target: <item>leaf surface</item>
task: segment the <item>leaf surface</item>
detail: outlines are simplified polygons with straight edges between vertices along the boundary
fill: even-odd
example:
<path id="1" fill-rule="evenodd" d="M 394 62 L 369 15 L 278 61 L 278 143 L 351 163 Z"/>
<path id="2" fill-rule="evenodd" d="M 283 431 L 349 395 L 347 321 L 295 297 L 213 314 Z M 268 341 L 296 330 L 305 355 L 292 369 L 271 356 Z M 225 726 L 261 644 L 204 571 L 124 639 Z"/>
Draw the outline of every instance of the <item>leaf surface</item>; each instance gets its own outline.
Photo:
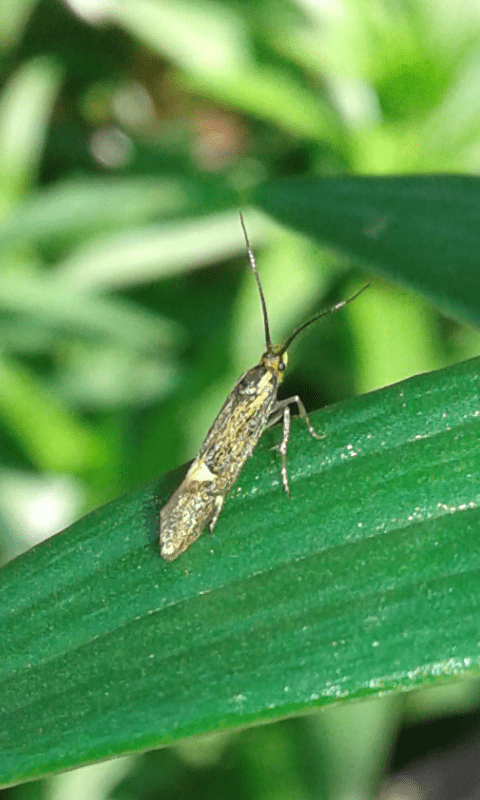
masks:
<path id="1" fill-rule="evenodd" d="M 270 450 L 281 434 L 277 428 L 267 431 L 227 501 L 213 537 L 206 533 L 173 564 L 158 557 L 157 533 L 159 508 L 181 477 L 179 471 L 99 509 L 6 566 L 0 573 L 0 624 L 4 653 L 0 666 L 0 779 L 3 784 L 35 777 L 98 759 L 158 746 L 192 734 L 266 720 L 342 698 L 361 697 L 395 688 L 411 689 L 442 677 L 478 671 L 480 475 L 479 359 L 426 374 L 313 414 L 313 424 L 327 435 L 322 441 L 313 441 L 300 420 L 294 421 L 289 453 L 292 499 L 283 494 L 277 453 Z"/>

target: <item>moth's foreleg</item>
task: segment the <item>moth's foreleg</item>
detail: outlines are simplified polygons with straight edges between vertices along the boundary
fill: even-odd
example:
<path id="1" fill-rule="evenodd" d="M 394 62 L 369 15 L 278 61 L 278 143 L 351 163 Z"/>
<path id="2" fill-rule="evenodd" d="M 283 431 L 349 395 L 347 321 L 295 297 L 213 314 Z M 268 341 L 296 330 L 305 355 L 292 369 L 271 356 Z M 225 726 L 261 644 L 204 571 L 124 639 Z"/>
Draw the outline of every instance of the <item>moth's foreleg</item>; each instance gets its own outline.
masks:
<path id="1" fill-rule="evenodd" d="M 268 424 L 274 424 L 270 420 L 277 421 L 281 416 L 281 411 L 292 404 L 296 404 L 298 409 L 299 415 L 305 422 L 310 434 L 317 439 L 324 439 L 326 434 L 318 434 L 312 426 L 308 415 L 304 405 L 299 396 L 297 395 L 277 402 L 273 410 L 272 415 L 269 420 Z"/>
<path id="2" fill-rule="evenodd" d="M 283 410 L 282 439 L 277 448 L 280 454 L 282 463 L 281 468 L 282 482 L 285 492 L 290 496 L 290 490 L 288 478 L 287 457 L 287 452 L 291 426 L 291 420 L 290 409 L 288 405 L 286 405 Z"/>
<path id="3" fill-rule="evenodd" d="M 282 483 L 286 493 L 290 495 L 290 490 L 288 478 L 287 457 L 287 452 L 291 426 L 290 404 L 295 403 L 299 412 L 299 416 L 304 420 L 311 435 L 317 439 L 325 438 L 325 434 L 321 435 L 316 432 L 311 424 L 305 408 L 299 396 L 293 396 L 293 397 L 277 402 L 268 421 L 267 426 L 273 425 L 283 417 L 282 434 L 282 439 L 279 445 L 276 445 L 274 449 L 277 449 L 280 454 L 282 462 L 281 472 L 282 476 Z"/>
<path id="4" fill-rule="evenodd" d="M 282 437 L 281 442 L 272 448 L 276 450 L 280 453 L 282 463 L 281 468 L 282 482 L 285 492 L 289 495 L 291 494 L 288 480 L 287 453 L 291 427 L 291 420 L 290 409 L 288 405 L 276 410 L 273 413 L 267 425 L 273 424 L 283 417 L 282 430 Z"/>

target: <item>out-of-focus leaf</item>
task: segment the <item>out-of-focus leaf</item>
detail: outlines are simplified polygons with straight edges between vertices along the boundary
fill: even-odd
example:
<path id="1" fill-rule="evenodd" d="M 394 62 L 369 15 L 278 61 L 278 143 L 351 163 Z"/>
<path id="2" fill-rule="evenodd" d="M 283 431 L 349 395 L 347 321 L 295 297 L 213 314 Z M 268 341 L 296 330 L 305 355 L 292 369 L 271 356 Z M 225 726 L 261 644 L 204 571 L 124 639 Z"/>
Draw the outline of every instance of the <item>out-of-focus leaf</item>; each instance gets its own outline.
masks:
<path id="1" fill-rule="evenodd" d="M 115 0 L 108 6 L 108 16 L 114 22 L 124 27 L 128 32 L 153 48 L 162 55 L 186 70 L 206 74 L 216 70 L 221 72 L 240 67 L 248 56 L 248 49 L 243 22 L 231 7 L 203 0 L 188 3 L 183 0 L 120 0 Z"/>
<path id="2" fill-rule="evenodd" d="M 191 270 L 245 251 L 245 243 L 242 235 L 237 211 L 230 211 L 205 217 L 146 227 L 97 239 L 77 248 L 58 266 L 56 274 L 58 285 L 77 290 L 93 288 L 120 287 L 131 283 Z M 249 229 L 257 240 L 266 236 L 273 226 L 263 215 L 253 212 L 249 216 Z"/>
<path id="3" fill-rule="evenodd" d="M 88 423 L 77 418 L 42 386 L 38 378 L 17 362 L 8 361 L 3 358 L 0 362 L 0 414 L 4 424 L 10 428 L 11 435 L 17 439 L 35 465 L 42 470 L 61 472 L 84 470 L 104 463 L 105 459 L 101 440 L 90 428 Z"/>
<path id="4" fill-rule="evenodd" d="M 172 211 L 184 209 L 187 205 L 187 186 L 174 179 L 145 177 L 141 178 L 122 178 L 78 180 L 68 181 L 50 186 L 29 197 L 0 221 L 0 246 L 29 242 L 44 243 L 87 234 L 90 238 L 94 233 L 111 229 L 121 229 Z"/>
<path id="5" fill-rule="evenodd" d="M 278 64 L 273 67 L 265 63 L 258 65 L 254 59 L 253 46 L 249 41 L 244 20 L 234 12 L 232 6 L 224 6 L 204 0 L 194 3 L 181 0 L 125 0 L 111 4 L 108 17 L 182 69 L 185 88 L 224 104 L 242 113 L 253 115 L 277 125 L 299 136 L 318 140 L 337 141 L 340 132 L 333 109 L 324 100 L 319 91 L 310 88 L 306 80 L 296 79 Z"/>
<path id="6" fill-rule="evenodd" d="M 130 347 L 147 351 L 160 346 L 169 347 L 180 341 L 180 331 L 174 323 L 144 309 L 137 308 L 124 299 L 98 297 L 87 292 L 81 293 L 73 291 L 45 275 L 22 275 L 9 272 L 0 276 L 0 307 L 7 311 L 31 315 L 51 326 L 60 327 L 85 334 L 107 336 Z"/>
<path id="7" fill-rule="evenodd" d="M 98 410 L 150 404 L 172 391 L 177 377 L 177 370 L 168 358 L 161 358 L 160 354 L 152 355 L 135 353 L 120 347 L 81 347 L 71 347 L 56 375 L 56 384 L 62 396 L 74 403 L 75 407 Z"/>
<path id="8" fill-rule="evenodd" d="M 0 50 L 5 50 L 13 46 L 19 39 L 22 33 L 27 20 L 33 8 L 36 4 L 38 0 L 2 0 L 2 4 L 0 8 Z"/>
<path id="9" fill-rule="evenodd" d="M 54 101 L 60 85 L 61 73 L 57 65 L 50 58 L 40 57 L 23 65 L 9 81 L 0 98 L 0 215 L 28 189 L 35 178 Z"/>
<path id="10" fill-rule="evenodd" d="M 318 93 L 295 81 L 288 75 L 277 69 L 270 69 L 264 65 L 260 68 L 251 67 L 225 74 L 212 72 L 207 75 L 189 77 L 184 80 L 185 87 L 204 96 L 231 107 L 244 114 L 253 116 L 278 126 L 297 136 L 325 142 L 337 143 L 342 139 L 341 129 L 332 109 Z"/>

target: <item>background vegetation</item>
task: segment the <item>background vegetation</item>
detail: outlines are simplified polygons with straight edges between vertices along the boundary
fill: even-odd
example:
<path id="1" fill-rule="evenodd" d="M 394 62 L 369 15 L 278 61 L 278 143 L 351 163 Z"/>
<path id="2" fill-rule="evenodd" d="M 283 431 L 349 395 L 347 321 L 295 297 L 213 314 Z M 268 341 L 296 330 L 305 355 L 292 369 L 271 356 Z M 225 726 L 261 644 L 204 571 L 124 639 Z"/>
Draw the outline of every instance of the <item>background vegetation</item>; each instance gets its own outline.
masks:
<path id="1" fill-rule="evenodd" d="M 452 494 L 457 509 L 478 497 L 476 428 L 466 433 L 461 421 L 476 414 L 478 368 L 454 365 L 479 353 L 479 334 L 458 321 L 479 322 L 477 184 L 468 182 L 337 182 L 340 175 L 478 172 L 480 127 L 478 87 L 480 20 L 477 3 L 372 2 L 321 3 L 130 0 L 68 5 L 54 0 L 4 0 L 0 8 L 1 88 L 0 103 L 0 495 L 1 555 L 4 563 L 81 516 L 190 459 L 237 375 L 257 361 L 263 342 L 258 299 L 248 267 L 237 212 L 242 206 L 261 272 L 276 340 L 314 311 L 352 293 L 362 282 L 358 264 L 397 279 L 397 286 L 377 277 L 366 297 L 309 331 L 293 349 L 284 396 L 298 392 L 312 410 L 426 371 L 450 368 L 444 376 L 404 385 L 411 405 L 399 420 L 397 389 L 328 411 L 316 419 L 342 461 L 334 431 L 362 432 L 367 417 L 374 418 L 380 458 L 335 475 L 316 492 L 298 479 L 296 510 L 287 512 L 279 541 L 295 558 L 285 570 L 274 540 L 261 548 L 245 535 L 263 515 L 279 528 L 274 485 L 273 431 L 246 476 L 270 502 L 259 510 L 248 490 L 226 517 L 222 542 L 244 531 L 236 552 L 250 575 L 211 562 L 211 541 L 199 542 L 199 560 L 182 566 L 160 586 L 161 596 L 183 598 L 179 618 L 159 617 L 163 637 L 190 634 L 205 667 L 194 674 L 199 697 L 218 679 L 213 648 L 222 624 L 236 634 L 226 649 L 252 647 L 242 610 L 228 604 L 245 593 L 252 609 L 261 596 L 293 623 L 316 595 L 319 573 L 333 577 L 320 612 L 326 641 L 337 620 L 339 598 L 360 597 L 370 616 L 346 609 L 359 640 L 330 663 L 330 641 L 305 666 L 306 689 L 288 700 L 264 693 L 256 705 L 238 694 L 236 708 L 196 708 L 194 693 L 181 695 L 191 666 L 172 661 L 172 708 L 186 708 L 182 736 L 270 719 L 317 705 L 312 686 L 324 687 L 340 661 L 343 684 L 332 686 L 332 697 L 362 697 L 386 688 L 407 689 L 478 668 L 469 643 L 477 638 L 477 518 L 452 530 L 437 523 L 351 551 L 316 551 L 313 528 L 294 529 L 310 503 L 330 522 L 337 545 L 345 531 L 345 508 L 358 508 L 361 486 L 378 474 L 392 480 L 377 504 L 378 520 L 386 521 L 395 486 L 418 497 L 419 483 L 407 489 L 390 461 L 433 479 L 419 502 L 418 521 L 428 520 L 451 476 L 438 461 L 442 451 L 459 466 Z M 94 672 L 140 648 L 155 648 L 148 614 L 160 607 L 135 559 L 124 542 L 142 542 L 146 495 L 155 513 L 168 479 L 90 519 L 51 551 L 41 548 L 3 571 L 5 601 L 17 615 L 7 617 L 12 672 L 1 691 L 8 711 L 39 691 L 45 726 L 34 716 L 29 732 L 19 711 L 1 720 L 6 743 L 24 742 L 25 752 L 0 766 L 1 781 L 18 779 L 175 739 L 175 722 L 157 739 L 138 723 L 138 739 L 119 742 L 106 721 L 102 746 L 83 740 L 67 713 L 62 755 L 32 737 L 36 726 L 49 732 L 65 675 L 78 676 L 69 698 L 93 710 Z M 479 686 L 472 677 L 412 693 L 341 705 L 269 726 L 228 733 L 3 791 L 6 797 L 283 797 L 371 797 L 392 758 L 392 769 L 468 726 L 476 730 Z M 364 246 L 366 208 L 399 224 L 399 245 L 387 252 Z M 104 652 L 80 654 L 99 634 L 92 621 L 102 603 L 123 632 Z M 379 645 L 366 623 L 380 607 L 392 610 L 392 625 L 384 627 L 386 660 L 374 669 L 364 644 Z M 314 443 L 293 438 L 298 475 L 320 475 L 325 464 Z M 445 438 L 430 453 L 403 449 L 421 433 L 411 425 L 421 417 L 427 430 Z M 30 675 L 25 665 L 46 653 L 68 657 L 49 685 L 50 660 Z M 439 602 L 428 614 L 410 604 L 411 586 Z M 405 647 L 398 643 L 398 617 L 419 621 Z M 67 593 L 82 547 L 86 563 L 75 599 Z M 147 707 L 159 684 L 145 674 L 137 709 Z M 208 624 L 216 610 L 216 636 L 201 638 L 190 620 Z M 134 682 L 112 675 L 122 697 L 133 693 Z M 218 595 L 212 606 L 194 603 L 215 585 Z M 407 674 L 410 655 L 416 664 L 437 665 L 419 674 Z M 269 567 L 271 577 L 253 587 L 251 576 Z M 345 477 L 353 488 L 347 498 L 334 493 Z M 279 664 L 289 636 L 288 625 L 275 653 Z M 261 664 L 262 640 L 259 636 L 251 673 Z M 144 630 L 130 628 L 134 613 L 146 620 Z M 148 550 L 152 584 L 159 565 Z M 368 685 L 368 678 L 389 675 L 384 685 Z M 292 570 L 306 553 L 319 559 Z M 442 265 L 434 278 L 425 271 L 429 263 Z M 88 662 L 91 682 L 79 683 Z M 451 592 L 457 599 L 450 608 L 442 603 Z M 344 249 L 322 249 L 321 240 Z"/>

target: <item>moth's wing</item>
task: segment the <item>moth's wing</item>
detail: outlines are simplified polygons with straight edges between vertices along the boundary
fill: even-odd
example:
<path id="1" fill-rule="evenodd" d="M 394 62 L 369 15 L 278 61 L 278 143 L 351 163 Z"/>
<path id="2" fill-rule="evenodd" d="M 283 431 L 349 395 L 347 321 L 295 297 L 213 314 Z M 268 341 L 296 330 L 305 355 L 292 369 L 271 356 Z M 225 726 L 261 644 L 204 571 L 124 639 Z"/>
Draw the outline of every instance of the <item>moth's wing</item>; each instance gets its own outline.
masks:
<path id="1" fill-rule="evenodd" d="M 212 492 L 214 485 L 214 477 L 198 457 L 193 463 L 183 481 L 160 511 L 160 555 L 167 560 L 173 560 L 196 540 L 210 522 L 215 512 L 215 498 Z"/>

